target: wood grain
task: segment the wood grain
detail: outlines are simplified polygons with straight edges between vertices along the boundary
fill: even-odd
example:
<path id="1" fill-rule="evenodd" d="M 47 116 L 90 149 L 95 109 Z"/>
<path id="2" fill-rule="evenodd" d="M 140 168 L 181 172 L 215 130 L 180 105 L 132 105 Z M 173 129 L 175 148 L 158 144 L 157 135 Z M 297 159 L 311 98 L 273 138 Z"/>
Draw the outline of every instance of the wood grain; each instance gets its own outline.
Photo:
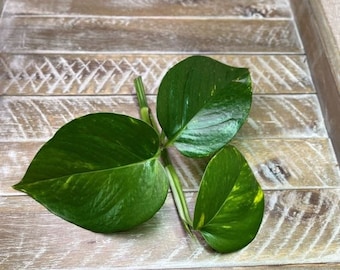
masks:
<path id="1" fill-rule="evenodd" d="M 310 69 L 314 77 L 314 82 L 320 98 L 321 107 L 325 116 L 325 122 L 334 146 L 335 152 L 339 162 L 340 160 L 340 117 L 340 80 L 339 69 L 340 63 L 339 48 L 332 46 L 333 43 L 328 41 L 329 37 L 326 33 L 330 33 L 328 28 L 324 24 L 322 20 L 317 16 L 320 15 L 320 10 L 318 10 L 319 5 L 314 1 L 312 6 L 307 3 L 301 5 L 295 1 L 292 1 L 292 5 L 296 14 L 298 19 L 296 20 L 301 32 L 301 36 L 305 44 L 306 52 L 309 56 L 309 61 Z M 307 25 L 305 19 L 301 20 L 304 16 L 308 20 Z M 308 30 L 304 27 L 309 24 L 310 26 Z M 313 14 L 313 16 L 307 16 L 307 14 Z"/>
<path id="2" fill-rule="evenodd" d="M 288 0 L 268 0 L 264 1 L 248 0 L 209 0 L 199 1 L 145 0 L 125 1 L 113 0 L 109 1 L 101 0 L 94 1 L 86 0 L 80 2 L 76 0 L 65 0 L 59 1 L 60 5 L 55 5 L 54 1 L 20 0 L 12 0 L 8 2 L 6 10 L 6 16 L 13 15 L 70 15 L 112 16 L 225 16 L 241 17 L 276 18 L 284 18 L 291 17 L 291 13 Z"/>
<path id="3" fill-rule="evenodd" d="M 0 131 L 0 141 L 37 140 L 45 140 L 51 137 L 58 128 L 75 118 L 91 113 L 100 112 L 112 112 L 130 115 L 139 119 L 138 105 L 135 97 L 129 96 L 103 96 L 99 97 L 95 96 L 69 97 L 26 97 L 14 96 L 8 97 L 4 96 L 0 101 L 0 124 L 2 128 Z M 325 137 L 326 133 L 322 117 L 316 95 L 255 95 L 253 99 L 253 104 L 247 121 L 238 133 L 238 138 L 298 138 Z M 149 96 L 150 105 L 155 113 L 155 108 L 156 96 Z"/>
<path id="4" fill-rule="evenodd" d="M 100 266 L 106 268 L 115 267 L 125 269 L 166 268 L 208 267 L 256 265 L 276 265 L 278 261 L 283 265 L 298 263 L 302 261 L 306 263 L 315 263 L 336 262 L 340 255 L 340 207 L 340 189 L 324 190 L 313 189 L 311 190 L 299 190 L 269 191 L 265 193 L 266 199 L 266 211 L 260 231 L 256 239 L 248 246 L 239 252 L 223 255 L 213 252 L 202 243 L 193 241 L 183 230 L 180 224 L 170 196 L 161 210 L 148 222 L 129 232 L 110 235 L 95 234 L 68 223 L 51 214 L 41 206 L 26 196 L 0 197 L 0 209 L 3 218 L 1 235 L 0 250 L 6 249 L 7 253 L 0 253 L 0 261 L 5 269 L 11 269 L 16 268 L 25 269 L 37 266 L 46 269 L 63 269 L 86 268 L 94 269 Z M 186 193 L 192 209 L 195 198 L 195 193 Z"/>
<path id="5" fill-rule="evenodd" d="M 340 269 L 340 168 L 324 124 L 339 106 L 331 97 L 335 110 L 327 110 L 322 95 L 328 95 L 329 69 L 324 36 L 320 36 L 312 18 L 312 14 L 318 14 L 318 22 L 322 22 L 322 11 L 313 11 L 310 1 L 280 0 L 198 0 L 138 0 L 134 1 L 74 0 L 7 0 L 0 21 L 0 269 L 222 269 L 226 268 L 238 270 L 253 269 Z M 266 209 L 260 232 L 254 241 L 242 251 L 224 255 L 213 252 L 201 240 L 193 241 L 184 231 L 180 223 L 170 193 L 163 208 L 149 221 L 131 231 L 109 235 L 95 234 L 68 223 L 50 213 L 31 198 L 10 188 L 20 180 L 36 152 L 63 124 L 81 115 L 101 111 L 123 113 L 138 117 L 133 79 L 141 74 L 147 89 L 148 98 L 154 111 L 157 91 L 161 79 L 169 67 L 191 54 L 206 54 L 230 65 L 249 67 L 252 75 L 255 95 L 250 117 L 232 143 L 244 154 L 265 192 Z M 183 158 L 171 148 L 171 154 L 181 176 L 192 213 L 200 179 L 206 165 L 207 159 L 192 160 Z M 306 47 L 306 55 L 300 39 L 300 33 Z M 322 116 L 321 107 L 327 113 Z M 337 133 L 330 133 L 335 139 Z"/>
<path id="6" fill-rule="evenodd" d="M 109 57 L 105 55 L 82 55 L 78 56 L 72 55 L 16 55 L 0 54 L 0 94 L 7 95 L 111 95 L 122 95 L 135 94 L 133 81 L 137 76 L 142 76 L 148 94 L 156 94 L 162 78 L 168 69 L 189 55 L 113 55 Z M 230 65 L 249 68 L 251 73 L 254 93 L 313 93 L 314 89 L 307 65 L 305 56 L 285 55 L 256 56 L 234 55 L 211 55 L 214 59 Z"/>
<path id="7" fill-rule="evenodd" d="M 340 188 L 340 171 L 333 153 L 331 144 L 329 139 L 321 138 L 315 139 L 273 139 L 235 140 L 231 143 L 236 146 L 243 154 L 247 160 L 262 188 L 268 190 L 302 188 Z M 32 141 L 14 142 L 0 142 L 0 154 L 2 161 L 0 165 L 0 174 L 3 178 L 0 182 L 0 196 L 4 196 L 17 194 L 21 194 L 10 187 L 21 180 L 31 161 L 45 141 Z M 189 159 L 182 156 L 172 149 L 170 153 L 177 171 L 181 178 L 184 189 L 188 191 L 197 190 L 206 165 L 208 161 L 207 159 Z"/>
<path id="8" fill-rule="evenodd" d="M 156 52 L 171 53 L 175 52 L 190 53 L 253 52 L 260 52 L 275 53 L 279 52 L 302 53 L 302 47 L 292 20 L 238 20 L 234 19 L 194 18 L 187 19 L 179 18 L 116 18 L 108 17 L 104 18 L 98 17 L 6 17 L 1 21 L 4 27 L 0 28 L 0 35 L 2 39 L 0 43 L 0 51 L 14 53 L 37 53 L 94 52 L 119 53 L 124 54 L 144 52 Z"/>

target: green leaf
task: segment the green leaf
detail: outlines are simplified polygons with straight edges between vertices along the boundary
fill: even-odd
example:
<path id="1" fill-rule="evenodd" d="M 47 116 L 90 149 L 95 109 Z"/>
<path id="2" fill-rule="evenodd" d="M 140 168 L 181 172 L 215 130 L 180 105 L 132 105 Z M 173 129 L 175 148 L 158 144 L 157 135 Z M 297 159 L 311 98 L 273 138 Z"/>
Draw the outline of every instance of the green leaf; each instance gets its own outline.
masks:
<path id="1" fill-rule="evenodd" d="M 192 56 L 182 61 L 169 70 L 164 77 L 161 83 L 157 99 L 157 116 L 161 126 L 169 141 L 169 145 L 173 143 L 178 150 L 183 154 L 190 157 L 199 157 L 208 156 L 214 153 L 221 148 L 233 138 L 248 116 L 252 100 L 251 83 L 250 75 L 248 69 L 244 68 L 238 68 L 229 66 L 207 57 L 203 56 Z"/>
<path id="2" fill-rule="evenodd" d="M 243 156 L 234 146 L 227 146 L 219 151 L 209 162 L 205 171 L 200 187 L 195 208 L 193 226 L 195 230 L 199 230 L 209 245 L 214 249 L 221 253 L 232 252 L 241 249 L 253 240 L 257 233 L 262 220 L 264 209 L 264 194 L 250 168 Z"/>
<path id="3" fill-rule="evenodd" d="M 43 205 L 52 212 L 68 221 L 95 232 L 110 232 L 126 230 L 147 220 L 153 216 L 163 204 L 167 195 L 168 187 L 168 179 L 165 171 L 158 159 L 159 153 L 159 139 L 155 130 L 142 121 L 127 116 L 110 113 L 99 113 L 88 115 L 74 120 L 59 129 L 52 139 L 43 146 L 34 158 L 21 182 L 14 186 L 15 189 L 25 192 Z"/>

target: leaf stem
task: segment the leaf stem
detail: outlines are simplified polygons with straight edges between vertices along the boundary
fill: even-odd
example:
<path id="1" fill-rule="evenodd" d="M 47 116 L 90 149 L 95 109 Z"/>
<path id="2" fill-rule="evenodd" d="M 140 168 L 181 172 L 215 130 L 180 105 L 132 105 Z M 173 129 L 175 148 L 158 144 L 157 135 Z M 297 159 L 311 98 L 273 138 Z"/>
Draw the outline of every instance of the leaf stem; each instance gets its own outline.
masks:
<path id="1" fill-rule="evenodd" d="M 145 93 L 145 90 L 143 82 L 141 76 L 138 76 L 134 81 L 135 89 L 136 87 L 138 101 L 141 108 L 146 107 L 148 108 L 148 105 Z"/>
<path id="2" fill-rule="evenodd" d="M 140 114 L 143 121 L 147 123 L 151 126 L 159 133 L 156 122 L 148 105 L 148 103 L 146 97 L 144 85 L 142 81 L 142 79 L 139 75 L 134 81 L 135 88 L 137 93 L 137 97 L 140 110 Z"/>
<path id="3" fill-rule="evenodd" d="M 190 234 L 191 232 L 190 227 L 192 227 L 192 220 L 189 213 L 188 207 L 183 190 L 180 180 L 176 171 L 170 160 L 169 155 L 167 149 L 163 149 L 162 154 L 162 160 L 163 160 L 166 171 L 168 173 L 169 177 L 170 186 L 172 191 L 174 200 L 180 217 L 182 220 L 186 229 Z"/>
<path id="4" fill-rule="evenodd" d="M 170 159 L 168 152 L 166 148 L 162 149 L 161 157 L 168 175 L 170 186 L 176 206 L 179 215 L 187 232 L 192 235 L 190 228 L 192 227 L 192 220 L 190 216 L 188 207 L 183 190 L 180 180 L 176 171 Z M 155 129 L 158 133 L 161 139 L 165 137 L 163 132 L 161 134 L 157 128 L 156 129 L 157 125 L 152 113 L 148 105 L 145 93 L 145 89 L 141 77 L 139 76 L 134 80 L 134 84 L 136 89 L 138 102 L 139 104 L 141 117 L 143 121 L 147 123 Z"/>

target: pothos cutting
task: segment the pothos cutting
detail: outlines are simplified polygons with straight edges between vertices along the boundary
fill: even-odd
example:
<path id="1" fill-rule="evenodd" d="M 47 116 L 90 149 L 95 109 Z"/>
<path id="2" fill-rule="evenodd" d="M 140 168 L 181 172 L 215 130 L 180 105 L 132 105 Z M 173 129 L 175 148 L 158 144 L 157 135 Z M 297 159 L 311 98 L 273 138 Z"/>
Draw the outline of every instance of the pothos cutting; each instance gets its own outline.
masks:
<path id="1" fill-rule="evenodd" d="M 242 248 L 251 242 L 258 232 L 264 212 L 264 194 L 246 160 L 236 147 L 229 144 L 248 117 L 252 100 L 251 78 L 248 69 L 229 66 L 205 56 L 191 56 L 178 63 L 167 72 L 160 85 L 157 97 L 157 123 L 148 105 L 143 84 L 140 76 L 134 81 L 140 109 L 141 120 L 129 116 L 113 113 L 94 113 L 75 119 L 61 127 L 51 139 L 43 145 L 32 161 L 22 180 L 13 188 L 25 192 L 53 213 L 70 222 L 94 232 L 107 233 L 128 230 L 150 219 L 164 204 L 170 186 L 180 218 L 186 230 L 191 234 L 201 233 L 206 242 L 215 250 L 222 253 L 232 252 Z M 168 151 L 170 147 L 176 148 L 180 154 L 188 158 L 198 158 L 205 157 L 209 160 L 202 177 L 192 218 L 190 213 L 180 179 Z"/>

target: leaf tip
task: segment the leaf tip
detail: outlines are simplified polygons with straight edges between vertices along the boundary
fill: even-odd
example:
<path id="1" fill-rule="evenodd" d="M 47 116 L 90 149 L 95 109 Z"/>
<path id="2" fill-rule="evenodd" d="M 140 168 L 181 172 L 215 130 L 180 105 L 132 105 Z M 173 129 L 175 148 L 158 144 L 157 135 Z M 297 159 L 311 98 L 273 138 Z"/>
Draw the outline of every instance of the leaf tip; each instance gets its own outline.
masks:
<path id="1" fill-rule="evenodd" d="M 15 190 L 23 192 L 26 192 L 26 190 L 25 190 L 23 185 L 20 183 L 18 183 L 14 185 L 11 187 Z"/>

